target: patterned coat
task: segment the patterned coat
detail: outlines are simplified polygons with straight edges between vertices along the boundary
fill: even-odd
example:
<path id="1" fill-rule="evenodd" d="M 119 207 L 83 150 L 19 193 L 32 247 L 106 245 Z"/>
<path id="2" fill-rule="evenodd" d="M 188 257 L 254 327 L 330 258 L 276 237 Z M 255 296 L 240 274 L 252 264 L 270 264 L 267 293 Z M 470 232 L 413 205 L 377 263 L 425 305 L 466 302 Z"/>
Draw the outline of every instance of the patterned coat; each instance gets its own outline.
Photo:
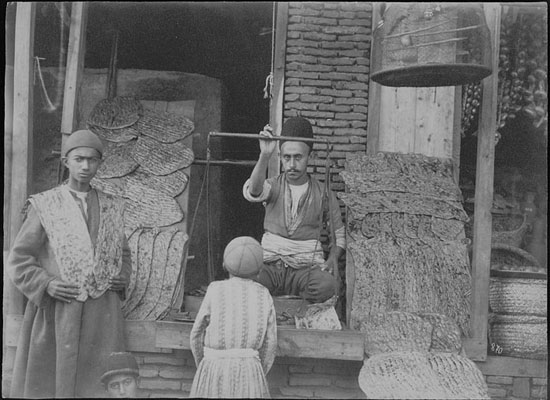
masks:
<path id="1" fill-rule="evenodd" d="M 191 397 L 257 398 L 270 396 L 265 376 L 273 364 L 277 345 L 276 315 L 271 295 L 265 287 L 251 280 L 232 276 L 229 280 L 212 282 L 209 286 L 191 332 L 191 349 L 198 367 L 191 391 Z"/>

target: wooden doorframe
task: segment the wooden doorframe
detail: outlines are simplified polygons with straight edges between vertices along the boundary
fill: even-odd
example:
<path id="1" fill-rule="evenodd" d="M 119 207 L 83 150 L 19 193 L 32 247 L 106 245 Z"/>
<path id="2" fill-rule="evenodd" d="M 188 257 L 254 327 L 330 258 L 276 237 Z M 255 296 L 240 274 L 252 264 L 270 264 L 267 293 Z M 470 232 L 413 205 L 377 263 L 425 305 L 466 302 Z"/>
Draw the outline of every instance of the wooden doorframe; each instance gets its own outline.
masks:
<path id="1" fill-rule="evenodd" d="M 286 45 L 288 25 L 288 2 L 274 2 L 275 12 L 275 19 L 273 22 L 273 28 L 275 31 L 274 43 L 272 43 L 274 53 L 273 56 L 273 79 L 272 96 L 270 107 L 270 124 L 273 128 L 274 135 L 280 135 L 283 121 L 285 72 L 286 56 Z M 272 156 L 268 165 L 268 177 L 277 176 L 280 172 L 279 154 L 277 150 Z"/>

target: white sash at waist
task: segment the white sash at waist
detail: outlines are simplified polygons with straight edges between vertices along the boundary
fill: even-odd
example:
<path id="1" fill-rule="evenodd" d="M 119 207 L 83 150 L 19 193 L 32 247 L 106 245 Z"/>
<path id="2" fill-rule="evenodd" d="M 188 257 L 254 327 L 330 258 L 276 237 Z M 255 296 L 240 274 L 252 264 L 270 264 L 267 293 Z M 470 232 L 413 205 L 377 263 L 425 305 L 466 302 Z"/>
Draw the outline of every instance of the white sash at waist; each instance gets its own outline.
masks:
<path id="1" fill-rule="evenodd" d="M 237 348 L 233 349 L 215 349 L 204 347 L 204 358 L 207 359 L 237 358 L 257 358 L 259 361 L 259 354 L 257 350 L 249 348 L 241 349 Z"/>

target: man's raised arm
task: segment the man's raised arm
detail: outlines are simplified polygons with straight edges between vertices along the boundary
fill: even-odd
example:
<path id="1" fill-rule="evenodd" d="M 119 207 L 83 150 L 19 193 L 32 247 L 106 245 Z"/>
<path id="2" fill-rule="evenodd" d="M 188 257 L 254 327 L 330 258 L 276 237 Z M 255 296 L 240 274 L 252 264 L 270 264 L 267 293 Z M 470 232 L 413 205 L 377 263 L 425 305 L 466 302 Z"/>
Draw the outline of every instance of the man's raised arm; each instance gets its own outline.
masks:
<path id="1" fill-rule="evenodd" d="M 269 161 L 277 145 L 276 140 L 260 140 L 260 156 L 251 174 L 250 179 L 249 193 L 256 198 L 262 194 L 263 188 Z M 272 137 L 272 128 L 267 124 L 259 134 L 268 137 Z"/>

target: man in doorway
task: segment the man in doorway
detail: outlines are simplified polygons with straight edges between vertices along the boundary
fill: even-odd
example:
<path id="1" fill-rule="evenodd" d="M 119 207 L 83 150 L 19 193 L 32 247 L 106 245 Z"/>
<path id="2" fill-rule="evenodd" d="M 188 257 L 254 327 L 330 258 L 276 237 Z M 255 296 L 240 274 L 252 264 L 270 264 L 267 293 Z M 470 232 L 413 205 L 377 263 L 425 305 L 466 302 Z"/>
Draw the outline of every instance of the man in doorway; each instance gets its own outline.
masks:
<path id="1" fill-rule="evenodd" d="M 312 143 L 298 140 L 281 142 L 280 153 L 283 172 L 278 176 L 266 179 L 268 162 L 277 146 L 277 142 L 273 140 L 260 140 L 260 155 L 251 175 L 243 187 L 243 195 L 249 202 L 262 202 L 265 207 L 264 232 L 261 242 L 264 252 L 264 265 L 257 278 L 258 282 L 267 287 L 272 295 L 297 295 L 312 303 L 324 302 L 334 296 L 339 282 L 332 274 L 338 267 L 338 261 L 345 248 L 345 233 L 337 198 L 333 192 L 325 189 L 324 185 L 307 173 L 307 168 L 312 149 Z M 301 138 L 313 138 L 313 132 L 310 122 L 303 118 L 295 117 L 289 119 L 283 124 L 281 136 Z M 328 221 L 334 224 L 336 243 L 331 243 L 329 256 L 325 261 L 320 239 L 324 216 Z M 272 128 L 267 124 L 260 135 L 272 138 Z M 329 218 L 328 212 L 333 213 Z"/>
<path id="2" fill-rule="evenodd" d="M 28 298 L 17 348 L 11 391 L 12 397 L 45 398 L 103 397 L 104 392 L 99 381 L 105 360 L 112 351 L 125 351 L 124 321 L 121 308 L 131 273 L 131 255 L 124 232 L 123 200 L 92 188 L 89 183 L 95 175 L 101 162 L 103 147 L 101 140 L 91 131 L 79 130 L 70 135 L 62 146 L 62 161 L 69 171 L 68 182 L 49 190 L 30 196 L 27 204 L 26 217 L 12 247 L 7 264 L 7 271 L 15 286 Z"/>

